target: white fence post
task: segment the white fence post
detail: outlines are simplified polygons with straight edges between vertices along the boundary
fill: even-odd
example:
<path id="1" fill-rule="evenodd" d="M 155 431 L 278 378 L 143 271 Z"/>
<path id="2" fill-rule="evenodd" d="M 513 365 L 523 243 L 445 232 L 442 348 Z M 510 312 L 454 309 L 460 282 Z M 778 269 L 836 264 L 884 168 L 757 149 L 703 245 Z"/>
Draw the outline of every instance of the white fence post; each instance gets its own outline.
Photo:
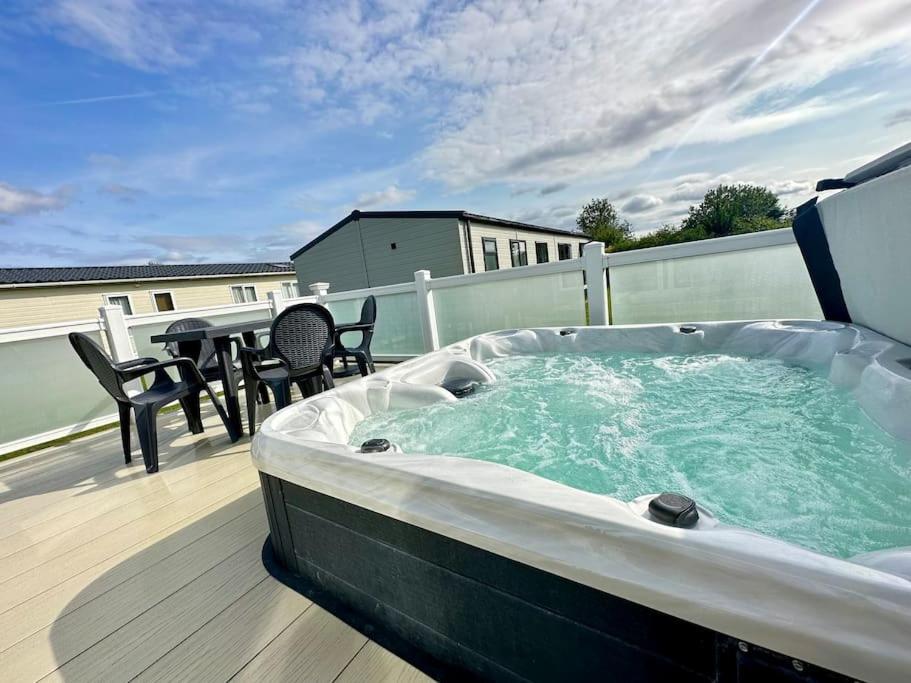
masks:
<path id="1" fill-rule="evenodd" d="M 123 362 L 137 357 L 133 349 L 128 326 L 127 326 L 122 307 L 118 305 L 106 305 L 99 308 L 99 313 L 104 326 L 107 342 L 113 358 L 116 362 Z"/>
<path id="2" fill-rule="evenodd" d="M 330 283 L 324 282 L 317 282 L 309 284 L 309 289 L 316 298 L 318 303 L 323 304 L 323 299 L 328 293 Z"/>
<path id="3" fill-rule="evenodd" d="M 429 270 L 419 270 L 414 273 L 417 301 L 425 352 L 434 351 L 440 348 L 432 289 L 430 285 L 431 275 Z"/>
<path id="4" fill-rule="evenodd" d="M 283 294 L 281 290 L 274 290 L 267 293 L 271 308 L 271 317 L 274 318 L 278 316 L 286 307 L 286 302 Z"/>
<path id="5" fill-rule="evenodd" d="M 589 314 L 590 325 L 609 325 L 609 317 L 604 264 L 604 242 L 590 242 L 583 247 L 583 266 L 587 283 Z"/>

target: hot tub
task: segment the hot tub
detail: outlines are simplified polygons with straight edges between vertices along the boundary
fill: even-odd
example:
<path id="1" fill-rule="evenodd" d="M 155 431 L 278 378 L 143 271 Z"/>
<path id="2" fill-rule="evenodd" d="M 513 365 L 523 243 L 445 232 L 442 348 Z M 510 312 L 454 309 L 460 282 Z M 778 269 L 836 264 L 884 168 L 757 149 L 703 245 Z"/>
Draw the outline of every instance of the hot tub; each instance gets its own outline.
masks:
<path id="1" fill-rule="evenodd" d="M 285 570 L 335 596 L 343 604 L 452 667 L 490 678 L 576 679 L 611 673 L 619 680 L 654 679 L 666 675 L 686 680 L 746 679 L 750 673 L 765 680 L 785 673 L 825 681 L 832 671 L 864 680 L 898 680 L 911 669 L 911 551 L 885 550 L 845 560 L 715 520 L 707 509 L 693 528 L 679 528 L 655 522 L 647 506 L 658 490 L 629 501 L 590 493 L 500 464 L 458 457 L 385 451 L 368 453 L 348 444 L 350 431 L 369 414 L 459 399 L 443 387 L 495 380 L 485 362 L 511 354 L 618 353 L 641 351 L 687 355 L 712 354 L 775 359 L 825 372 L 834 384 L 851 390 L 860 408 L 891 433 L 911 438 L 911 349 L 859 326 L 828 322 L 782 321 L 564 329 L 511 330 L 478 336 L 299 403 L 267 419 L 253 445 L 253 456 L 269 503 L 272 538 L 277 560 Z"/>
<path id="2" fill-rule="evenodd" d="M 873 429 L 894 441 L 911 441 L 911 322 L 906 299 L 911 287 L 911 148 L 911 144 L 820 188 L 850 188 L 799 208 L 793 228 L 826 320 L 820 321 L 766 321 L 511 330 L 479 335 L 286 408 L 267 420 L 253 442 L 253 459 L 261 475 L 271 531 L 268 564 L 277 577 L 327 605 L 380 641 L 440 676 L 517 680 L 696 680 L 701 681 L 908 680 L 911 675 L 911 551 L 907 462 L 894 455 L 886 478 L 858 451 L 842 465 L 836 439 L 819 438 L 835 467 L 808 469 L 804 486 L 778 437 L 778 460 L 791 466 L 791 496 L 770 496 L 773 486 L 753 488 L 753 512 L 781 509 L 783 518 L 801 516 L 802 485 L 818 516 L 800 528 L 769 526 L 755 514 L 732 514 L 730 491 L 693 488 L 698 520 L 686 498 L 659 497 L 663 490 L 630 488 L 540 469 L 507 453 L 496 462 L 475 451 L 462 458 L 437 449 L 432 455 L 385 443 L 350 444 L 353 429 L 388 413 L 470 405 L 498 380 L 495 370 L 510 358 L 601 359 L 636 353 L 688 361 L 719 357 L 741 365 L 772 363 L 771 377 L 781 370 L 782 396 L 796 376 L 815 392 L 842 391 L 847 444 L 856 432 Z M 812 401 L 781 406 L 772 391 L 741 401 L 738 412 L 768 412 L 770 426 L 786 431 L 795 413 L 806 423 Z M 887 480 L 871 495 L 819 496 L 825 477 Z M 736 477 L 751 464 L 742 458 L 711 462 L 719 476 Z M 656 451 L 632 446 L 623 455 L 634 465 Z M 486 421 L 467 419 L 455 425 L 468 437 Z M 719 441 L 734 430 L 729 419 L 724 428 L 701 430 Z M 797 437 L 794 451 L 816 444 L 816 437 Z M 849 532 L 827 539 L 831 519 Z M 672 438 L 675 413 L 665 408 Z M 531 447 L 547 433 L 531 433 Z"/>

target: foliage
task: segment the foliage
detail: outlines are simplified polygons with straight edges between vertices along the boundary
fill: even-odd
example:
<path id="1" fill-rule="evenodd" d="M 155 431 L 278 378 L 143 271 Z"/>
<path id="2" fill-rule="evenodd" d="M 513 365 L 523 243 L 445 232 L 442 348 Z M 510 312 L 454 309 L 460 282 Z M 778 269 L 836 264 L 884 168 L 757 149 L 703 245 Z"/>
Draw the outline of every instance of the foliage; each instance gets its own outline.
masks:
<path id="1" fill-rule="evenodd" d="M 720 185 L 706 193 L 701 203 L 695 207 L 690 207 L 688 216 L 682 222 L 681 229 L 687 231 L 699 229 L 711 237 L 719 237 L 784 227 L 782 220 L 786 213 L 775 194 L 768 189 L 760 186 L 744 184 L 737 185 Z"/>
<path id="2" fill-rule="evenodd" d="M 706 193 L 699 205 L 690 207 L 688 213 L 679 226 L 668 224 L 647 234 L 637 236 L 632 233 L 630 224 L 620 216 L 606 198 L 593 200 L 584 206 L 577 219 L 577 226 L 593 240 L 604 241 L 606 251 L 620 251 L 666 245 L 732 235 L 789 227 L 793 213 L 781 205 L 776 195 L 765 187 L 746 184 L 720 185 Z"/>
<path id="3" fill-rule="evenodd" d="M 577 225 L 580 231 L 595 241 L 601 241 L 607 246 L 617 246 L 630 239 L 632 231 L 631 226 L 627 220 L 621 218 L 616 210 L 607 198 L 596 198 L 584 205 L 577 218 Z"/>

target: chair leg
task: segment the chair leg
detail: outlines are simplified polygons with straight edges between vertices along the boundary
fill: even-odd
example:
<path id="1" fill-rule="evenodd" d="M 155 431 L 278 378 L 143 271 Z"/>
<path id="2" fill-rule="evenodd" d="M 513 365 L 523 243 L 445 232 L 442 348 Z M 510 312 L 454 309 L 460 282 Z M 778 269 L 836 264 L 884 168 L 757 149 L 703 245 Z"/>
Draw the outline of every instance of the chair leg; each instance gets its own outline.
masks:
<path id="1" fill-rule="evenodd" d="M 186 417 L 188 426 L 191 433 L 196 434 L 202 433 L 204 429 L 201 416 L 200 399 L 200 392 L 192 392 L 180 400 L 180 404 Z"/>
<path id="2" fill-rule="evenodd" d="M 275 405 L 276 411 L 284 408 L 291 404 L 291 391 L 290 382 L 286 380 L 283 380 L 278 382 L 270 383 L 270 388 L 272 389 L 275 400 Z"/>
<path id="3" fill-rule="evenodd" d="M 358 352 L 353 354 L 357 364 L 361 376 L 367 376 L 370 372 L 368 365 L 366 354 Z"/>
<path id="4" fill-rule="evenodd" d="M 245 393 L 248 421 L 248 431 L 251 437 L 255 434 L 256 424 L 256 408 L 258 397 L 263 404 L 268 403 L 268 394 L 265 385 L 252 379 L 245 387 Z"/>
<path id="5" fill-rule="evenodd" d="M 365 355 L 367 364 L 371 374 L 376 372 L 373 358 L 369 348 L 365 350 Z"/>
<path id="6" fill-rule="evenodd" d="M 331 389 L 335 387 L 334 382 L 331 371 L 327 366 L 323 365 L 322 368 L 322 378 L 325 389 Z"/>
<path id="7" fill-rule="evenodd" d="M 130 404 L 126 403 L 118 403 L 120 422 L 120 427 L 124 460 L 125 464 L 131 464 L 131 459 Z"/>
<path id="8" fill-rule="evenodd" d="M 159 467 L 158 458 L 157 423 L 157 417 L 158 407 L 153 404 L 134 405 L 136 426 L 138 431 L 141 449 L 145 466 L 148 473 L 157 472 Z"/>

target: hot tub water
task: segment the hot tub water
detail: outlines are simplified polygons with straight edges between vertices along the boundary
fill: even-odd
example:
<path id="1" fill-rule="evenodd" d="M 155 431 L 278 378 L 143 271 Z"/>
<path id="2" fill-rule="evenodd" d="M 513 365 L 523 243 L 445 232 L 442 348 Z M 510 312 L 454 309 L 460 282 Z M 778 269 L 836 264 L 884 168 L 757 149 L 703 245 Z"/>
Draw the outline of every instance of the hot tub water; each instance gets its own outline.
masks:
<path id="1" fill-rule="evenodd" d="M 814 371 L 775 360 L 713 354 L 688 356 L 633 353 L 520 355 L 491 360 L 487 364 L 499 380 L 458 401 L 372 415 L 357 426 L 348 442 L 355 446 L 370 438 L 387 438 L 408 453 L 449 454 L 501 463 L 588 491 L 628 500 L 644 494 L 670 490 L 690 495 L 724 522 L 755 530 L 842 558 L 868 551 L 911 544 L 911 445 L 889 436 L 864 415 L 851 396 Z"/>

